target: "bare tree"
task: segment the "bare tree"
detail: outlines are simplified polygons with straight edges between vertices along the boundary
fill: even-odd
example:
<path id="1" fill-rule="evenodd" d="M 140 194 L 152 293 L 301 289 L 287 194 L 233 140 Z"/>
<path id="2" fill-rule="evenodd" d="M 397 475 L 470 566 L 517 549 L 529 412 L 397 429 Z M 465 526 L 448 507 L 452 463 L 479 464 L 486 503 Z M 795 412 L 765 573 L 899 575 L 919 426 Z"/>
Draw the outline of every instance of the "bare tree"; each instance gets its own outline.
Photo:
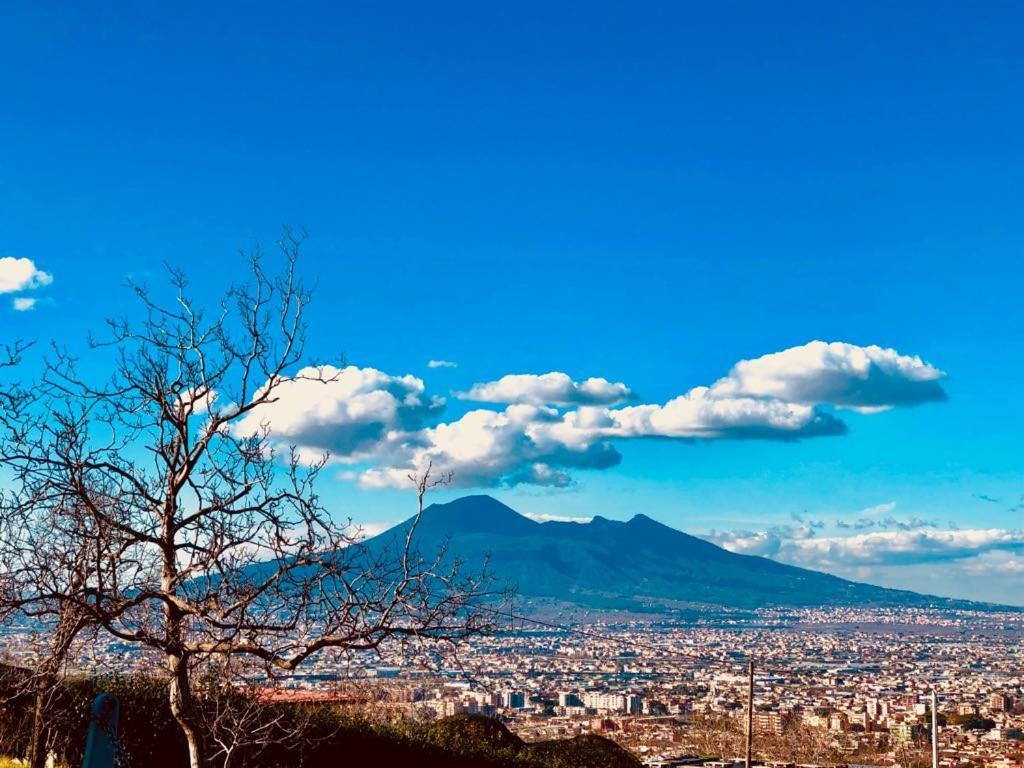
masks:
<path id="1" fill-rule="evenodd" d="M 13 413 L 20 411 L 27 395 L 25 389 L 16 381 L 0 380 L 0 416 L 8 416 Z M 25 353 L 33 345 L 29 342 L 17 340 L 13 342 L 0 345 L 0 373 L 6 373 L 8 369 L 13 369 L 20 364 Z"/>
<path id="2" fill-rule="evenodd" d="M 311 297 L 295 273 L 301 238 L 287 232 L 280 243 L 285 265 L 277 277 L 266 273 L 260 252 L 248 256 L 250 280 L 229 290 L 212 312 L 192 300 L 183 274 L 171 270 L 172 299 L 163 303 L 142 285 L 132 286 L 143 310 L 140 321 L 110 320 L 106 339 L 90 344 L 93 355 L 108 355 L 113 373 L 105 383 L 95 383 L 80 372 L 73 356 L 56 347 L 45 369 L 36 406 L 8 421 L 10 440 L 2 459 L 24 494 L 67 499 L 60 512 L 81 517 L 85 528 L 103 532 L 114 558 L 90 573 L 88 589 L 65 600 L 114 638 L 160 653 L 166 670 L 170 708 L 188 744 L 192 768 L 205 764 L 201 714 L 191 675 L 198 661 L 244 655 L 271 669 L 290 671 L 325 648 L 374 649 L 389 639 L 457 640 L 489 627 L 491 613 L 477 608 L 488 589 L 484 575 L 467 576 L 445 557 L 422 558 L 410 533 L 394 552 L 370 552 L 322 506 L 315 484 L 329 458 L 310 459 L 294 447 L 281 447 L 261 412 L 280 397 L 282 385 L 298 377 L 330 384 L 335 367 L 306 365 L 304 312 Z M 418 488 L 420 503 L 431 482 L 428 471 Z"/>
<path id="3" fill-rule="evenodd" d="M 71 512 L 63 506 L 66 500 L 35 496 L 25 498 L 10 492 L 0 496 L 0 549 L 3 553 L 3 574 L 0 583 L 0 624 L 14 620 L 26 622 L 20 661 L 30 672 L 22 680 L 22 692 L 31 696 L 33 703 L 32 721 L 28 747 L 30 768 L 43 768 L 47 758 L 47 717 L 50 701 L 67 670 L 74 646 L 84 633 L 95 628 L 91 616 L 79 603 L 87 599 L 95 569 L 108 567 L 112 547 L 116 546 L 117 537 L 104 530 L 92 527 L 97 521 L 87 515 Z"/>
<path id="4" fill-rule="evenodd" d="M 88 620 L 64 598 L 85 586 L 95 555 L 91 548 L 97 538 L 81 528 L 82 519 L 59 511 L 62 501 L 39 487 L 31 495 L 9 490 L 0 490 L 0 552 L 4 553 L 0 573 L 0 625 L 14 621 L 27 623 L 18 660 L 29 673 L 20 677 L 16 695 L 28 695 L 33 701 L 28 748 L 30 768 L 42 768 L 46 761 L 46 712 L 49 701 L 64 671 L 71 648 L 80 632 L 88 627 Z M 0 425 L 14 425 L 33 402 L 33 389 L 5 380 L 0 388 Z M 0 349 L 0 370 L 17 366 L 30 344 L 16 342 Z M 10 434 L 0 431 L 0 458 L 4 455 Z"/>
<path id="5" fill-rule="evenodd" d="M 227 768 L 256 762 L 268 747 L 274 746 L 278 749 L 301 749 L 309 746 L 314 711 L 309 707 L 296 707 L 286 708 L 268 703 L 261 696 L 262 692 L 245 674 L 248 665 L 240 666 L 240 659 L 228 657 L 220 664 L 203 664 L 205 672 L 199 675 L 199 694 L 202 700 L 203 727 L 208 736 L 210 747 L 209 760 Z"/>
<path id="6" fill-rule="evenodd" d="M 89 627 L 88 617 L 65 598 L 71 594 L 81 595 L 89 580 L 89 572 L 101 554 L 94 546 L 102 538 L 83 527 L 84 517 L 66 513 L 62 506 L 70 501 L 43 484 L 30 489 L 0 490 L 0 551 L 3 555 L 0 577 L 0 623 L 26 622 L 19 661 L 28 667 L 28 674 L 20 678 L 19 693 L 30 696 L 33 702 L 28 751 L 30 768 L 42 768 L 46 761 L 46 712 L 51 696 L 64 673 L 71 648 L 81 632 Z M 6 380 L 0 390 L 0 425 L 9 427 L 20 423 L 20 418 L 34 404 L 35 390 Z M 17 342 L 2 349 L 0 368 L 11 368 L 19 364 L 29 344 Z M 17 435 L 0 430 L 0 459 L 6 455 L 7 446 L 15 442 Z"/>

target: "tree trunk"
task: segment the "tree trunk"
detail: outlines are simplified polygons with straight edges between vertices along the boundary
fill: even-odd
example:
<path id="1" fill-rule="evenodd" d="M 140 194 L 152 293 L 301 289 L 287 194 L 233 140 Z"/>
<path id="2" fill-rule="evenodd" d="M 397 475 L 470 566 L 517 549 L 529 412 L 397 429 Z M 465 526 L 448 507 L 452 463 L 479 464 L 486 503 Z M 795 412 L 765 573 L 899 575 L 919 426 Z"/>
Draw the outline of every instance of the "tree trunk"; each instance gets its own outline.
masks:
<path id="1" fill-rule="evenodd" d="M 199 714 L 191 687 L 188 654 L 183 650 L 187 633 L 186 618 L 182 611 L 170 601 L 166 601 L 163 606 L 166 636 L 165 657 L 170 676 L 169 695 L 170 709 L 188 743 L 190 768 L 204 768 L 205 760 Z M 177 565 L 176 530 L 174 526 L 177 509 L 177 488 L 172 484 L 168 489 L 163 514 L 161 588 L 167 594 L 176 594 Z"/>
<path id="2" fill-rule="evenodd" d="M 29 768 L 45 768 L 47 756 L 46 752 L 45 727 L 45 709 L 46 701 L 51 689 L 51 680 L 48 674 L 41 672 L 37 676 L 34 694 L 33 718 L 29 746 Z"/>
<path id="3" fill-rule="evenodd" d="M 203 746 L 200 730 L 198 713 L 192 692 L 186 660 L 180 656 L 168 654 L 167 658 L 171 679 L 169 689 L 170 708 L 186 739 L 189 751 L 190 768 L 203 768 L 204 763 Z"/>

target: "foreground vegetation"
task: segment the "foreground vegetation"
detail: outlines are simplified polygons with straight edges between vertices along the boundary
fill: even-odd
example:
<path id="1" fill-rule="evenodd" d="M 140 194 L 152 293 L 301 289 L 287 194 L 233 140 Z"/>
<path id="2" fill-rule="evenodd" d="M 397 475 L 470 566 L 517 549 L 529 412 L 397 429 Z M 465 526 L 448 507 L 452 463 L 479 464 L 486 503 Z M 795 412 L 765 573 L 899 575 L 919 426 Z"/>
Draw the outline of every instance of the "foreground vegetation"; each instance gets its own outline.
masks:
<path id="1" fill-rule="evenodd" d="M 321 768 L 357 764 L 440 766 L 455 768 L 636 768 L 640 762 L 616 744 L 598 736 L 586 736 L 564 741 L 526 744 L 496 720 L 479 716 L 456 716 L 429 723 L 377 719 L 344 711 L 333 705 L 270 704 L 240 695 L 233 700 L 204 700 L 205 750 L 212 765 L 270 768 Z M 152 768 L 182 768 L 190 763 L 188 746 L 171 714 L 166 696 L 166 681 L 147 676 L 98 678 L 75 678 L 64 681 L 53 697 L 46 743 L 61 764 L 80 765 L 93 698 L 101 692 L 115 693 L 122 702 L 119 742 L 128 766 Z M 0 754 L 25 755 L 32 713 L 31 698 L 19 685 L 19 671 L 8 668 L 1 673 L 3 694 L 0 709 Z"/>

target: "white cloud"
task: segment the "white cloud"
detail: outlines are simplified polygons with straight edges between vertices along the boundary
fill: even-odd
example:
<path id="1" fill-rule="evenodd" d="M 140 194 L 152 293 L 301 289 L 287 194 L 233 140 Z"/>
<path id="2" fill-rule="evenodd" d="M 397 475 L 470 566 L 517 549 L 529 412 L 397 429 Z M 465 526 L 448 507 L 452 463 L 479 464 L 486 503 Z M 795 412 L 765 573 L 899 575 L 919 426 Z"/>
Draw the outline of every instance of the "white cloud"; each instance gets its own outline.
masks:
<path id="1" fill-rule="evenodd" d="M 446 368 L 457 368 L 458 364 L 454 361 L 430 359 L 427 364 L 429 369 Z"/>
<path id="2" fill-rule="evenodd" d="M 929 530 L 875 532 L 846 537 L 826 537 L 799 542 L 799 548 L 805 561 L 821 563 L 879 565 L 905 564 L 959 559 L 994 550 L 1024 550 L 1024 532 L 999 529 L 949 530 Z"/>
<path id="3" fill-rule="evenodd" d="M 567 469 L 586 468 L 606 468 L 620 463 L 620 454 L 609 443 L 593 439 L 571 442 L 562 439 L 548 428 L 562 419 L 556 410 L 530 405 L 512 405 L 501 411 L 473 410 L 454 421 L 406 435 L 396 435 L 381 451 L 385 459 L 380 466 L 365 471 L 360 478 L 360 484 L 369 488 L 409 487 L 408 474 L 415 474 L 431 463 L 436 471 L 453 472 L 453 485 L 468 487 L 529 484 L 564 488 L 572 482 Z"/>
<path id="4" fill-rule="evenodd" d="M 796 439 L 803 437 L 843 434 L 845 427 L 838 419 L 811 406 L 749 397 L 716 397 L 708 387 L 697 387 L 663 405 L 640 405 L 605 411 L 610 424 L 602 430 L 605 435 L 617 437 L 666 437 L 696 439 L 725 438 Z"/>
<path id="5" fill-rule="evenodd" d="M 355 539 L 359 541 L 364 541 L 374 537 L 394 527 L 397 523 L 393 521 L 371 521 L 354 523 L 352 533 Z"/>
<path id="6" fill-rule="evenodd" d="M 814 342 L 737 363 L 727 375 L 712 386 L 712 396 L 744 396 L 770 398 L 790 403 L 831 405 L 869 412 L 895 407 L 944 400 L 946 395 L 940 383 L 945 373 L 917 357 L 902 355 L 896 351 L 874 345 L 863 347 L 841 342 Z"/>
<path id="7" fill-rule="evenodd" d="M 896 509 L 897 503 L 893 501 L 874 505 L 860 510 L 857 514 L 862 516 L 869 517 L 878 516 L 890 513 Z"/>
<path id="8" fill-rule="evenodd" d="M 942 530 L 922 528 L 912 530 L 878 531 L 847 536 L 814 536 L 805 530 L 795 530 L 787 525 L 762 531 L 737 531 L 722 533 L 713 532 L 708 538 L 732 552 L 769 556 L 785 562 L 815 568 L 843 568 L 878 565 L 889 566 L 960 560 L 993 552 L 1024 552 L 1024 531 L 1000 529 Z"/>
<path id="9" fill-rule="evenodd" d="M 9 257 L 0 257 L 0 294 L 29 290 L 49 285 L 53 279 L 50 274 L 37 268 L 33 261 L 27 258 L 17 258 Z"/>
<path id="10" fill-rule="evenodd" d="M 202 389 L 197 388 L 180 393 L 177 398 L 181 406 L 186 408 L 191 407 L 192 414 L 197 416 L 208 413 L 217 401 L 218 395 L 216 391 L 206 388 Z"/>
<path id="11" fill-rule="evenodd" d="M 425 396 L 423 380 L 411 376 L 391 376 L 373 368 L 320 366 L 301 369 L 296 376 L 279 383 L 275 401 L 254 409 L 234 428 L 238 434 L 253 434 L 266 425 L 273 438 L 300 446 L 307 455 L 326 451 L 336 458 L 344 460 L 375 453 L 392 438 L 392 433 L 403 433 L 420 428 L 425 421 L 443 408 L 444 399 Z"/>
<path id="12" fill-rule="evenodd" d="M 23 312 L 33 310 L 37 303 L 37 299 L 26 297 L 17 297 L 12 300 L 12 306 L 15 311 Z"/>
<path id="13" fill-rule="evenodd" d="M 993 551 L 984 553 L 965 562 L 963 568 L 966 572 L 977 575 L 990 576 L 995 575 L 1013 577 L 1024 577 L 1024 557 L 1011 552 L 999 551 Z"/>
<path id="14" fill-rule="evenodd" d="M 540 523 L 551 522 L 588 523 L 592 521 L 594 517 L 586 516 L 570 516 L 547 513 L 540 513 L 524 512 L 523 515 L 528 518 Z"/>
<path id="15" fill-rule="evenodd" d="M 705 538 L 730 551 L 740 554 L 775 558 L 785 551 L 792 550 L 798 542 L 814 536 L 815 527 L 807 525 L 781 525 L 758 531 L 743 530 L 725 531 L 713 531 Z"/>
<path id="16" fill-rule="evenodd" d="M 578 383 L 562 372 L 551 372 L 544 374 L 509 374 L 496 381 L 475 384 L 468 392 L 456 394 L 460 399 L 490 403 L 565 406 L 592 405 L 610 405 L 625 402 L 632 394 L 624 383 L 613 383 L 603 378 L 593 377 Z"/>

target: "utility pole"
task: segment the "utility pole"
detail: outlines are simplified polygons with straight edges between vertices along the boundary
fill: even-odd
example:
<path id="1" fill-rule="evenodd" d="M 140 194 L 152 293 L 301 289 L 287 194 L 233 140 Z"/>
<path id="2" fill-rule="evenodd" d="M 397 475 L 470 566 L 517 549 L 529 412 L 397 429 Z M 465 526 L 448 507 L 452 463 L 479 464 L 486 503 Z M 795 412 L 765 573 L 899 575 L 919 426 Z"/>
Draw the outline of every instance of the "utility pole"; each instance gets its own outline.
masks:
<path id="1" fill-rule="evenodd" d="M 934 687 L 931 692 L 931 735 L 932 757 L 932 768 L 938 768 L 939 764 L 938 759 L 938 736 L 937 713 L 937 696 Z"/>
<path id="2" fill-rule="evenodd" d="M 746 716 L 746 741 L 745 768 L 751 768 L 752 764 L 753 722 L 753 703 L 754 681 L 754 663 L 752 659 L 748 663 L 748 686 Z"/>

